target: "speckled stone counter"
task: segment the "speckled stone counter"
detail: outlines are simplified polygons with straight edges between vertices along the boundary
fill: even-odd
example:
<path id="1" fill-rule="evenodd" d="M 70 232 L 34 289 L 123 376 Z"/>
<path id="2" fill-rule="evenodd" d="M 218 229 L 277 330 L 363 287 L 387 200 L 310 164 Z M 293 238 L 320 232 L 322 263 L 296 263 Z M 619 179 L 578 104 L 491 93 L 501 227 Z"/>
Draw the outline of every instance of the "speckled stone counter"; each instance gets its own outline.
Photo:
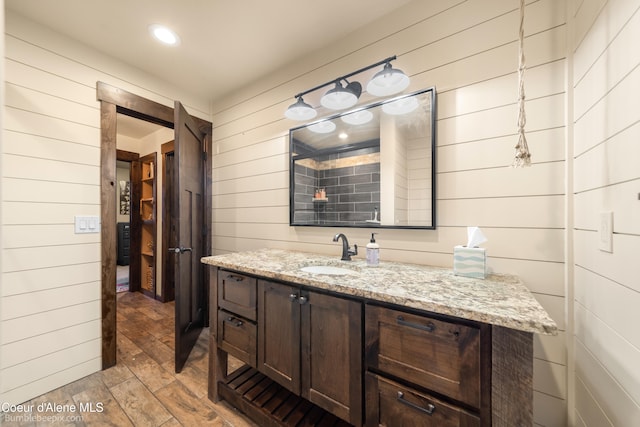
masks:
<path id="1" fill-rule="evenodd" d="M 531 333 L 557 334 L 557 326 L 520 280 L 514 275 L 491 274 L 485 279 L 474 279 L 454 275 L 452 269 L 392 262 L 381 262 L 378 267 L 367 267 L 364 260 L 342 261 L 337 257 L 308 253 L 270 249 L 256 250 L 201 258 L 203 263 L 267 278 L 294 283 L 347 295 L 365 298 L 462 318 Z M 342 267 L 352 270 L 353 274 L 331 275 L 302 272 L 301 267 L 318 265 Z"/>

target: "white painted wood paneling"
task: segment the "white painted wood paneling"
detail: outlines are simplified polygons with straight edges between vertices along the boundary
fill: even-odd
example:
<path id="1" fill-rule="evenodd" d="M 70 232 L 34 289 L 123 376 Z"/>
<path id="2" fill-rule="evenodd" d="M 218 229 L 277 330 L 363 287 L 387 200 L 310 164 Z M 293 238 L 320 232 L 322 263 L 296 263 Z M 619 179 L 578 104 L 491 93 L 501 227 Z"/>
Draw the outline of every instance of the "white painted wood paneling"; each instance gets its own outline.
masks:
<path id="1" fill-rule="evenodd" d="M 575 159 L 575 172 L 574 190 L 578 193 L 584 191 L 621 183 L 638 178 L 638 166 L 640 159 L 640 120 L 634 124 L 618 133 L 603 143 L 598 144 Z"/>
<path id="2" fill-rule="evenodd" d="M 482 227 L 511 227 L 515 228 L 535 226 L 541 228 L 553 228 L 560 229 L 564 227 L 564 195 L 547 195 L 543 196 L 527 196 L 506 198 L 500 197 L 452 199 L 438 200 L 438 208 L 439 226 L 466 226 L 470 224 Z M 510 215 L 495 215 L 498 213 L 510 213 Z M 547 215 L 539 215 L 540 211 L 548 213 Z"/>
<path id="3" fill-rule="evenodd" d="M 533 398 L 534 426 L 555 427 L 567 427 L 566 412 L 567 401 L 542 392 L 534 391 Z"/>
<path id="4" fill-rule="evenodd" d="M 77 284 L 92 282 L 96 282 L 100 280 L 100 262 L 69 265 L 62 265 L 49 268 L 27 270 L 5 273 L 3 277 L 3 296 L 9 296 L 22 294 Z"/>
<path id="5" fill-rule="evenodd" d="M 478 140 L 440 146 L 437 147 L 437 171 L 440 173 L 474 169 L 479 169 L 504 166 L 511 161 L 515 152 L 514 147 L 519 137 L 514 133 L 505 136 L 501 136 Z M 526 135 L 528 144 L 533 153 L 533 163 L 544 163 L 564 160 L 564 127 L 534 131 L 528 130 Z"/>
<path id="6" fill-rule="evenodd" d="M 99 327 L 100 320 L 96 319 L 89 322 L 76 325 L 47 334 L 36 336 L 26 339 L 8 344 L 2 347 L 2 358 L 4 367 L 10 367 L 39 358 L 48 354 L 62 350 L 67 347 L 81 344 L 101 337 L 95 334 Z"/>
<path id="7" fill-rule="evenodd" d="M 576 324 L 576 339 L 593 354 L 593 357 L 599 361 L 616 381 L 622 390 L 615 388 L 611 391 L 618 394 L 623 392 L 629 394 L 630 398 L 638 403 L 640 395 L 640 368 L 637 362 L 640 358 L 640 350 L 615 331 L 601 319 L 577 302 L 575 306 Z M 583 382 L 587 379 L 580 377 Z"/>
<path id="8" fill-rule="evenodd" d="M 592 271 L 637 292 L 640 292 L 640 281 L 638 277 L 637 264 L 633 260 L 637 260 L 637 255 L 640 250 L 640 239 L 637 235 L 613 234 L 613 253 L 603 252 L 598 249 L 598 232 L 592 231 L 576 230 L 575 234 L 575 262 L 576 266 Z M 576 282 L 578 286 L 582 285 Z"/>
<path id="9" fill-rule="evenodd" d="M 7 154 L 68 162 L 99 167 L 100 163 L 100 150 L 98 146 L 87 145 L 82 143 L 77 143 L 22 133 L 15 132 L 7 130 L 6 142 L 4 147 Z"/>
<path id="10" fill-rule="evenodd" d="M 37 359 L 30 360 L 23 363 L 2 369 L 3 376 L 2 391 L 4 393 L 14 390 L 22 385 L 42 378 L 54 372 L 59 372 L 71 368 L 88 360 L 99 359 L 101 355 L 101 339 L 98 338 L 87 342 L 67 347 L 62 350 L 45 355 Z"/>
<path id="11" fill-rule="evenodd" d="M 567 373 L 564 364 L 549 363 L 543 360 L 534 358 L 533 364 L 534 376 L 534 388 L 538 390 L 544 390 L 550 395 L 562 399 L 566 399 L 567 392 L 566 387 L 567 381 L 566 377 Z"/>
<path id="12" fill-rule="evenodd" d="M 576 402 L 575 407 L 577 415 L 581 422 L 586 426 L 611 427 L 615 426 L 610 419 L 608 419 L 603 410 L 601 401 L 594 396 L 581 380 L 581 377 L 577 375 L 576 382 Z"/>
<path id="13" fill-rule="evenodd" d="M 578 267 L 575 272 L 575 279 L 577 283 L 588 284 L 588 286 L 576 286 L 575 295 L 576 301 L 587 310 L 592 313 L 614 330 L 633 346 L 640 348 L 640 331 L 637 326 L 640 322 L 640 311 L 636 308 L 640 307 L 640 292 L 615 282 L 594 272 Z"/>
<path id="14" fill-rule="evenodd" d="M 636 235 L 640 235 L 640 203 L 633 203 L 640 192 L 640 177 L 634 180 L 606 187 L 596 188 L 576 194 L 574 200 L 576 208 L 575 227 L 579 229 L 592 230 L 597 230 L 598 224 L 598 215 L 600 211 L 614 211 L 614 232 Z M 620 161 L 626 163 L 626 158 Z"/>
<path id="15" fill-rule="evenodd" d="M 640 179 L 638 142 L 640 117 L 640 106 L 636 96 L 628 96 L 640 92 L 640 54 L 636 47 L 640 31 L 640 0 L 584 0 L 576 10 L 574 23 L 575 35 L 575 53 L 573 57 L 574 111 L 575 132 L 573 150 L 575 154 L 574 192 L 575 303 L 575 419 L 583 426 L 636 426 L 640 421 L 638 351 L 639 336 L 635 328 L 640 291 L 634 261 L 640 248 L 640 230 L 637 219 L 640 212 L 637 199 Z M 614 211 L 613 254 L 597 250 L 599 211 Z"/>
<path id="16" fill-rule="evenodd" d="M 638 122 L 638 117 L 633 114 L 621 114 L 621 112 L 627 112 L 640 111 L 640 97 L 628 95 L 632 93 L 640 93 L 640 67 L 637 67 L 619 83 L 582 116 L 575 122 L 575 142 L 574 146 L 575 154 L 579 155 L 632 126 Z"/>
<path id="17" fill-rule="evenodd" d="M 620 15 L 620 19 L 630 19 L 614 37 L 607 48 L 596 60 L 586 74 L 576 82 L 575 93 L 575 107 L 574 116 L 577 118 L 582 116 L 606 94 L 629 74 L 640 62 L 640 49 L 628 49 L 640 40 L 640 14 L 635 13 L 629 17 Z M 633 2 L 627 2 L 630 6 Z M 583 47 L 589 49 L 588 45 Z"/>
<path id="18" fill-rule="evenodd" d="M 611 375 L 603 364 L 597 360 L 580 340 L 576 344 L 576 374 L 580 379 L 581 394 L 584 399 L 577 408 L 581 413 L 586 425 L 601 426 L 610 425 L 632 427 L 640 425 L 640 409 L 637 402 L 630 395 L 619 388 L 619 384 Z M 588 395 L 584 396 L 588 390 Z"/>
<path id="19" fill-rule="evenodd" d="M 57 330 L 61 330 L 81 323 L 101 319 L 101 301 L 97 300 L 78 305 L 64 306 L 51 311 L 39 313 L 31 316 L 3 321 L 1 324 L 2 329 L 1 331 L 4 343 L 10 343 L 39 335 L 43 335 Z"/>
<path id="20" fill-rule="evenodd" d="M 82 304 L 88 302 L 101 299 L 100 282 L 90 282 L 33 292 L 7 296 L 2 299 L 2 320 L 8 320 L 27 316 L 38 313 L 50 311 L 59 307 Z"/>
<path id="21" fill-rule="evenodd" d="M 567 336 L 564 331 L 560 331 L 557 335 L 534 335 L 534 357 L 538 359 L 545 360 L 563 365 L 567 363 L 567 356 L 566 347 L 564 344 Z"/>

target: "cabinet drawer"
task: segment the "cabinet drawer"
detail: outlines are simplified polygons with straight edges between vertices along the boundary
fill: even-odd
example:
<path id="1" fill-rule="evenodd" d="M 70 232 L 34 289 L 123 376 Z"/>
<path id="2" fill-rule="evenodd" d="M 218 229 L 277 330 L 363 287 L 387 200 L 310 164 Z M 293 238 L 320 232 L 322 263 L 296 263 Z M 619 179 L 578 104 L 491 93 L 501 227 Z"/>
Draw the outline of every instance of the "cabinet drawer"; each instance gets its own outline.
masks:
<path id="1" fill-rule="evenodd" d="M 257 294 L 257 279 L 234 272 L 218 270 L 218 306 L 238 315 L 254 321 L 256 320 Z"/>
<path id="2" fill-rule="evenodd" d="M 473 327 L 390 309 L 368 305 L 366 309 L 365 331 L 366 337 L 365 359 L 368 367 L 394 376 L 478 408 L 480 407 L 480 330 Z"/>
<path id="3" fill-rule="evenodd" d="M 256 368 L 257 329 L 256 324 L 223 310 L 218 310 L 218 336 L 217 334 L 218 345 L 222 350 L 226 351 L 240 360 Z"/>
<path id="4" fill-rule="evenodd" d="M 448 404 L 427 394 L 400 385 L 392 381 L 367 372 L 365 381 L 367 393 L 366 412 L 366 426 L 396 427 L 411 426 L 434 427 L 480 427 L 480 419 L 475 415 L 453 405 Z"/>

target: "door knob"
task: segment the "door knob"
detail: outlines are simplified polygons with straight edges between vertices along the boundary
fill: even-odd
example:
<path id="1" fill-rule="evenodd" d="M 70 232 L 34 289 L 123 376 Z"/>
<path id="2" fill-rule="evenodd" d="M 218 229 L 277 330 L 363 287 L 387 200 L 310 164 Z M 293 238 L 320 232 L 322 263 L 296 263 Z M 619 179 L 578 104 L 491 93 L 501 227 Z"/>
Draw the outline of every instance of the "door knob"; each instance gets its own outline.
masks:
<path id="1" fill-rule="evenodd" d="M 176 248 L 168 248 L 169 252 L 172 252 L 177 254 L 181 254 L 185 252 L 191 252 L 192 250 L 192 248 L 179 247 L 174 247 Z"/>

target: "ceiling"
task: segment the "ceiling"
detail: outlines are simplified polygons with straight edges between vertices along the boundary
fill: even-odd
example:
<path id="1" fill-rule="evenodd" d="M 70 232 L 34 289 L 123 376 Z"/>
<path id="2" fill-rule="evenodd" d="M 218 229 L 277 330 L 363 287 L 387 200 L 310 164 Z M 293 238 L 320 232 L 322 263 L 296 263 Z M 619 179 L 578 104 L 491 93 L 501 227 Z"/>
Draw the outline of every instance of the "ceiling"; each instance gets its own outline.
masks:
<path id="1" fill-rule="evenodd" d="M 359 28 L 406 4 L 409 0 L 183 0 L 5 0 L 5 7 L 38 23 L 79 41 L 97 50 L 169 82 L 190 93 L 201 94 L 214 101 L 316 50 L 333 43 Z M 164 46 L 152 39 L 147 28 L 154 23 L 163 24 L 173 29 L 181 37 L 181 44 L 176 47 Z"/>

